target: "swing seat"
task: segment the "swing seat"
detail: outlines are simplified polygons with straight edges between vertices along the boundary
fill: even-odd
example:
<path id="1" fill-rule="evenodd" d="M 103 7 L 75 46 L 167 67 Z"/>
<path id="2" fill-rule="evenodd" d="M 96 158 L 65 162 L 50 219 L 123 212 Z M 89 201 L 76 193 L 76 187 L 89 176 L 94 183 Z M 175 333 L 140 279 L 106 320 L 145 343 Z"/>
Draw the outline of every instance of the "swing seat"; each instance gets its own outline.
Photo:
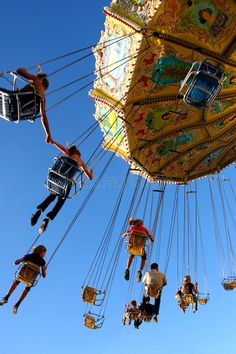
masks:
<path id="1" fill-rule="evenodd" d="M 96 289 L 88 286 L 86 286 L 83 290 L 82 296 L 82 300 L 87 303 L 93 305 L 95 303 L 96 299 L 97 292 Z"/>
<path id="2" fill-rule="evenodd" d="M 224 283 L 226 284 L 223 284 L 224 289 L 228 291 L 234 290 L 234 286 L 231 285 L 233 284 L 228 283 Z"/>
<path id="3" fill-rule="evenodd" d="M 11 121 L 18 123 L 19 121 L 26 120 L 33 122 L 39 114 L 40 110 L 40 98 L 37 94 L 29 93 L 12 92 L 8 92 L 0 87 L 0 117 L 6 120 Z"/>
<path id="4" fill-rule="evenodd" d="M 197 300 L 199 304 L 203 305 L 207 304 L 207 303 L 209 300 L 209 294 L 207 293 L 208 294 L 202 293 L 198 293 L 198 295 Z"/>
<path id="5" fill-rule="evenodd" d="M 146 291 L 146 295 L 153 298 L 158 298 L 160 294 L 160 289 L 161 291 L 160 287 L 159 287 L 156 285 L 147 285 Z"/>
<path id="6" fill-rule="evenodd" d="M 74 177 L 79 170 L 80 172 L 77 162 L 69 156 L 62 155 L 58 157 L 53 167 L 49 169 L 48 177 L 46 182 L 46 186 L 50 193 L 55 194 L 63 198 L 68 198 L 72 185 L 76 185 L 76 181 L 75 181 Z M 82 187 L 81 185 L 79 191 L 80 191 Z M 76 190 L 76 195 L 78 192 Z"/>
<path id="7" fill-rule="evenodd" d="M 206 298 L 199 297 L 198 300 L 199 304 L 204 305 L 208 302 L 208 299 Z"/>
<path id="8" fill-rule="evenodd" d="M 226 78 L 223 65 L 211 59 L 205 59 L 204 61 L 194 62 L 187 75 L 183 81 L 180 88 L 179 92 L 183 95 L 183 99 L 185 103 L 200 109 L 205 108 L 209 108 L 213 102 L 216 98 L 220 91 Z"/>
<path id="9" fill-rule="evenodd" d="M 0 79 L 5 79 L 8 84 L 10 83 L 11 85 L 10 89 L 0 87 L 0 117 L 6 120 L 11 121 L 17 123 L 23 120 L 27 120 L 33 122 L 38 116 L 40 112 L 40 96 L 36 92 L 34 86 L 29 83 L 22 88 L 21 89 L 17 87 L 17 81 L 21 80 L 26 82 L 19 77 L 16 73 L 10 72 L 5 72 L 0 74 Z"/>
<path id="10" fill-rule="evenodd" d="M 183 294 L 183 301 L 187 304 L 193 304 L 195 301 L 195 297 L 191 294 Z"/>
<path id="11" fill-rule="evenodd" d="M 127 246 L 127 251 L 128 251 L 130 255 L 138 256 L 142 256 L 143 254 L 146 242 L 147 236 L 145 232 L 133 230 L 129 235 L 129 238 Z"/>
<path id="12" fill-rule="evenodd" d="M 226 277 L 228 278 L 224 278 L 222 282 L 222 284 L 225 290 L 229 291 L 234 290 L 234 289 L 236 286 L 236 278 L 234 277 Z"/>
<path id="13" fill-rule="evenodd" d="M 93 314 L 89 312 L 89 313 L 84 316 L 84 326 L 85 326 L 91 329 L 98 329 L 102 327 L 104 320 L 104 316 L 100 316 L 100 315 Z"/>
<path id="14" fill-rule="evenodd" d="M 135 310 L 129 309 L 128 308 L 124 314 L 125 318 L 129 319 L 128 320 L 128 323 L 130 326 L 131 322 L 132 321 L 137 320 L 140 316 L 141 311 L 138 309 Z"/>
<path id="15" fill-rule="evenodd" d="M 27 261 L 29 262 L 23 262 L 22 264 L 17 271 L 15 275 L 15 279 L 18 281 L 22 282 L 28 286 L 31 287 L 35 286 L 37 282 L 37 278 L 39 274 L 40 276 L 40 267 L 31 262 Z"/>
<path id="16" fill-rule="evenodd" d="M 83 290 L 82 296 L 82 300 L 87 303 L 90 304 L 98 306 L 103 302 L 105 296 L 105 292 L 101 291 L 89 286 L 86 286 Z M 103 297 L 99 298 L 97 297 L 100 295 L 104 295 Z"/>

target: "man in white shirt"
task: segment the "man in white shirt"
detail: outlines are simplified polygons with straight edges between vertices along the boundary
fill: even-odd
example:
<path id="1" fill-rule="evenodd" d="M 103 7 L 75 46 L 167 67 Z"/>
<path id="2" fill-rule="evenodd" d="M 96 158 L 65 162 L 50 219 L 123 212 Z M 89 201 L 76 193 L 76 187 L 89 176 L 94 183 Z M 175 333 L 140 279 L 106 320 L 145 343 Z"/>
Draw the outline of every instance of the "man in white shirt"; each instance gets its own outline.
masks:
<path id="1" fill-rule="evenodd" d="M 155 299 L 153 311 L 153 320 L 158 323 L 158 317 L 160 305 L 161 297 L 162 290 L 163 286 L 167 285 L 167 281 L 165 276 L 163 272 L 159 272 L 157 263 L 152 263 L 150 268 L 152 269 L 148 272 L 146 272 L 144 276 L 142 281 L 145 285 L 145 293 L 143 297 L 142 304 L 145 308 L 146 303 L 150 302 L 150 296 L 149 294 L 150 286 L 154 286 L 156 288 L 157 292 L 155 296 L 153 296 Z"/>

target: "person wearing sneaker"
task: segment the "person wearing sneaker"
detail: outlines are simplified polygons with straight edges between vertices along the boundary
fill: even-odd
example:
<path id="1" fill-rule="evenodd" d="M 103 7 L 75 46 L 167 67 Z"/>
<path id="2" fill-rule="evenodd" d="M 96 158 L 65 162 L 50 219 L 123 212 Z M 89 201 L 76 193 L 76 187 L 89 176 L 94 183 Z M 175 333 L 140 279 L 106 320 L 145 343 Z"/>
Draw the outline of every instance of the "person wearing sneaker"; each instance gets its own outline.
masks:
<path id="1" fill-rule="evenodd" d="M 144 305 L 150 302 L 150 297 L 148 292 L 149 288 L 149 286 L 155 286 L 158 290 L 157 296 L 154 297 L 153 317 L 153 321 L 158 322 L 158 318 L 160 306 L 162 290 L 165 285 L 167 285 L 167 281 L 166 277 L 163 273 L 159 271 L 157 263 L 152 263 L 150 267 L 150 271 L 146 272 L 143 278 L 142 282 L 144 283 L 145 287 L 145 292 L 143 296 L 142 303 Z"/>
<path id="2" fill-rule="evenodd" d="M 47 277 L 46 276 L 46 263 L 43 257 L 44 257 L 46 253 L 46 249 L 44 245 L 40 245 L 36 247 L 35 247 L 32 254 L 27 254 L 22 258 L 18 259 L 15 261 L 15 265 L 17 265 L 23 262 L 31 262 L 40 267 L 43 278 Z M 1 306 L 7 303 L 9 298 L 21 281 L 15 279 L 9 290 L 6 296 L 2 298 L 0 302 L 0 306 Z M 25 298 L 29 292 L 31 288 L 30 286 L 26 286 L 18 301 L 16 303 L 13 308 L 13 313 L 16 314 L 21 303 Z"/>
<path id="3" fill-rule="evenodd" d="M 56 194 L 50 193 L 50 195 L 41 203 L 37 206 L 37 210 L 35 214 L 31 218 L 31 226 L 34 226 L 37 222 L 42 212 L 44 212 L 51 203 L 57 198 L 57 202 L 51 211 L 47 213 L 46 217 L 39 228 L 39 234 L 42 234 L 47 228 L 49 221 L 52 221 L 56 216 L 64 204 L 67 197 L 62 197 Z M 81 159 L 81 154 L 75 145 L 70 146 L 72 147 L 66 148 L 51 139 L 50 143 L 59 149 L 65 155 L 70 157 L 75 160 L 78 166 L 78 171 L 81 167 L 85 174 L 88 179 L 92 180 L 93 176 L 93 171 L 88 169 L 84 163 Z M 66 194 L 69 195 L 71 187 L 70 185 Z"/>
<path id="4" fill-rule="evenodd" d="M 135 220 L 131 218 L 129 221 L 129 225 L 133 225 L 132 226 L 127 232 L 122 235 L 122 239 L 128 236 L 133 232 L 131 231 L 140 231 L 146 234 L 148 239 L 149 238 L 151 242 L 155 242 L 153 237 L 150 233 L 147 228 L 143 226 L 143 221 L 139 219 L 135 219 Z M 142 272 L 146 263 L 147 256 L 145 250 L 146 249 L 143 249 L 143 253 L 141 257 L 141 260 L 140 269 L 137 274 L 136 281 L 140 282 L 142 278 Z M 129 270 L 133 261 L 134 255 L 130 255 L 127 262 L 127 266 L 124 275 L 125 280 L 129 281 L 129 276 L 130 272 Z"/>

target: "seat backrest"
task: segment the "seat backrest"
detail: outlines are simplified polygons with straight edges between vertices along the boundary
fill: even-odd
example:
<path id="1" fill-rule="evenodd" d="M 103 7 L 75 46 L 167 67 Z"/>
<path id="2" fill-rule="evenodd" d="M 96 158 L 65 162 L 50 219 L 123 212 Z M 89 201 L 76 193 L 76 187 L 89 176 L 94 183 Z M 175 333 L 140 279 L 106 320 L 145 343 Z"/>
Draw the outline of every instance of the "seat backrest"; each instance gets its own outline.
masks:
<path id="1" fill-rule="evenodd" d="M 79 168 L 77 162 L 69 156 L 62 155 L 58 157 L 52 168 L 53 171 L 57 172 L 62 175 L 70 179 L 72 179 L 78 171 Z"/>
<path id="2" fill-rule="evenodd" d="M 183 299 L 187 304 L 191 304 L 195 302 L 195 298 L 194 297 L 192 294 L 183 294 Z"/>
<path id="3" fill-rule="evenodd" d="M 39 115 L 40 111 L 40 99 L 39 95 L 36 94 L 32 92 L 33 93 L 19 93 L 18 95 L 20 110 L 20 119 L 23 120 L 27 120 L 25 119 L 32 120 L 34 119 Z"/>
<path id="4" fill-rule="evenodd" d="M 128 252 L 133 255 L 141 256 L 143 253 L 144 248 L 146 243 L 147 236 L 145 232 L 134 230 L 129 234 L 129 238 L 127 248 Z"/>
<path id="5" fill-rule="evenodd" d="M 150 285 L 152 284 L 148 285 L 147 284 L 146 290 L 147 296 L 155 298 L 158 298 L 160 294 L 160 290 L 161 290 L 159 286 L 155 285 Z"/>
<path id="6" fill-rule="evenodd" d="M 19 119 L 19 112 L 17 102 L 16 94 L 15 94 L 12 92 L 0 88 L 0 117 L 1 117 L 9 121 L 18 121 Z"/>
<path id="7" fill-rule="evenodd" d="M 89 314 L 87 314 L 84 319 L 84 325 L 89 328 L 94 329 L 96 329 L 95 321 L 95 317 Z"/>
<path id="8" fill-rule="evenodd" d="M 141 312 L 141 310 L 137 308 L 138 309 L 133 310 L 135 309 L 129 308 L 125 314 L 127 318 L 128 317 L 131 320 L 136 320 L 138 319 Z"/>
<path id="9" fill-rule="evenodd" d="M 28 286 L 34 286 L 37 277 L 40 273 L 40 267 L 37 265 L 33 263 L 28 261 L 29 262 L 23 262 L 16 274 L 15 276 L 16 280 L 17 280 L 24 283 Z"/>
<path id="10" fill-rule="evenodd" d="M 49 171 L 48 177 L 47 179 L 46 186 L 50 192 L 58 195 L 64 198 L 68 197 L 71 187 L 74 182 L 73 179 L 76 174 L 79 170 L 78 164 L 75 160 L 68 156 L 63 155 L 59 157 L 58 157 L 52 168 Z"/>
<path id="11" fill-rule="evenodd" d="M 208 299 L 206 298 L 200 297 L 196 300 L 200 303 L 199 304 L 203 305 L 207 303 L 208 301 Z"/>
<path id="12" fill-rule="evenodd" d="M 234 286 L 230 283 L 223 283 L 223 286 L 225 290 L 229 291 L 234 290 Z"/>
<path id="13" fill-rule="evenodd" d="M 83 290 L 82 296 L 82 300 L 87 303 L 91 304 L 95 304 L 97 292 L 96 289 L 88 286 L 86 286 Z"/>

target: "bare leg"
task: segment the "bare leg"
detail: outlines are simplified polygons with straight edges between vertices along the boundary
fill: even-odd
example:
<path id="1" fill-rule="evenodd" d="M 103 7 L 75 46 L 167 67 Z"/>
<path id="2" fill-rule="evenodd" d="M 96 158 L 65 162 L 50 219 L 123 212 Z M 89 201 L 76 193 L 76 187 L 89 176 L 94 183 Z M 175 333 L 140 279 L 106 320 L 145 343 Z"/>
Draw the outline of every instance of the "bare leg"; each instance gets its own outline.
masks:
<path id="1" fill-rule="evenodd" d="M 144 268 L 146 263 L 146 259 L 142 258 L 140 268 L 141 273 L 142 272 Z"/>
<path id="2" fill-rule="evenodd" d="M 14 291 L 15 290 L 19 283 L 17 282 L 13 282 L 13 283 L 8 291 L 8 292 L 7 296 L 10 297 L 10 296 Z"/>
<path id="3" fill-rule="evenodd" d="M 127 269 L 129 269 L 132 263 L 134 256 L 130 255 L 128 259 L 127 265 Z"/>

